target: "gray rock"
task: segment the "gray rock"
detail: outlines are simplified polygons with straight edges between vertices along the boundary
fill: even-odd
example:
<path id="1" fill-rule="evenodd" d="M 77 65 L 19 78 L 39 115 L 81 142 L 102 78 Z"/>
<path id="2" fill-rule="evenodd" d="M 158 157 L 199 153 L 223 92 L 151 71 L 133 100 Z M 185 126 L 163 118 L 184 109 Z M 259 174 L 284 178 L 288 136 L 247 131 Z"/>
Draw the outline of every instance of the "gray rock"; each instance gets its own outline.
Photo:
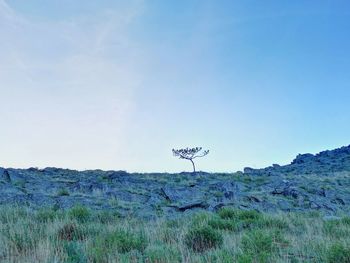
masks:
<path id="1" fill-rule="evenodd" d="M 283 211 L 291 211 L 293 206 L 290 204 L 291 203 L 285 200 L 279 200 L 277 204 L 279 208 Z"/>
<path id="2" fill-rule="evenodd" d="M 205 193 L 198 187 L 179 187 L 167 185 L 161 188 L 163 194 L 164 194 L 165 198 L 174 203 L 185 204 L 186 204 L 190 201 L 193 202 L 199 202 L 204 199 L 205 195 Z"/>
<path id="3" fill-rule="evenodd" d="M 283 184 L 275 188 L 271 193 L 274 195 L 282 195 L 288 197 L 298 198 L 299 197 L 299 193 L 296 187 L 294 187 L 287 185 Z"/>
<path id="4" fill-rule="evenodd" d="M 179 205 L 180 206 L 176 206 L 178 210 L 182 212 L 189 209 L 197 208 L 201 208 L 205 209 L 209 207 L 207 203 L 203 202 L 188 202 L 190 203 Z"/>
<path id="5" fill-rule="evenodd" d="M 0 179 L 4 181 L 5 182 L 9 183 L 11 182 L 11 178 L 9 172 L 6 170 L 2 169 L 1 171 L 0 169 Z"/>

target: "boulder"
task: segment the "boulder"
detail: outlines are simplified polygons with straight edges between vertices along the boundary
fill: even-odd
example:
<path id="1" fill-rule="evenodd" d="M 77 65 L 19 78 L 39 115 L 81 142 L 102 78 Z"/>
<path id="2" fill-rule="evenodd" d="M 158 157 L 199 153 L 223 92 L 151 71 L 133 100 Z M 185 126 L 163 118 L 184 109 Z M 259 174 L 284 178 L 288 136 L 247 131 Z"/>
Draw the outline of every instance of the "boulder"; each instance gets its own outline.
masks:
<path id="1" fill-rule="evenodd" d="M 271 194 L 276 195 L 282 195 L 286 197 L 292 197 L 296 199 L 298 198 L 300 194 L 296 187 L 293 187 L 287 184 L 281 184 L 281 185 L 275 188 L 271 193 Z"/>
<path id="2" fill-rule="evenodd" d="M 9 183 L 11 182 L 11 178 L 9 172 L 6 170 L 0 170 L 0 179 L 5 182 Z"/>

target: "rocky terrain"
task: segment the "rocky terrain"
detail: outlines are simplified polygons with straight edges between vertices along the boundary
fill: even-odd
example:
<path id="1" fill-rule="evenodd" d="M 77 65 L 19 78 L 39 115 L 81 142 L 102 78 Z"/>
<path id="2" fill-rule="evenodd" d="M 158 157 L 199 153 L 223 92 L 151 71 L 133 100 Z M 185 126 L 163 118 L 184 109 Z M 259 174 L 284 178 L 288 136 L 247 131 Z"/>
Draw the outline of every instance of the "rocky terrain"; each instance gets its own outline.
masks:
<path id="1" fill-rule="evenodd" d="M 185 213 L 201 210 L 215 211 L 224 206 L 231 206 L 243 209 L 253 209 L 270 212 L 279 211 L 312 211 L 316 210 L 331 215 L 339 213 L 350 213 L 350 146 L 330 151 L 325 151 L 315 155 L 309 154 L 298 155 L 291 164 L 283 166 L 275 165 L 262 169 L 245 168 L 244 172 L 228 173 L 207 173 L 203 172 L 171 174 L 163 173 L 128 173 L 124 171 L 107 171 L 95 170 L 81 171 L 53 168 L 38 169 L 34 168 L 24 169 L 0 168 L 0 205 L 7 205 L 15 204 L 28 206 L 34 209 L 46 207 L 58 209 L 65 209 L 78 205 L 86 206 L 95 210 L 106 209 L 113 210 L 121 216 L 137 216 L 145 218 L 152 218 L 156 216 L 176 217 Z"/>

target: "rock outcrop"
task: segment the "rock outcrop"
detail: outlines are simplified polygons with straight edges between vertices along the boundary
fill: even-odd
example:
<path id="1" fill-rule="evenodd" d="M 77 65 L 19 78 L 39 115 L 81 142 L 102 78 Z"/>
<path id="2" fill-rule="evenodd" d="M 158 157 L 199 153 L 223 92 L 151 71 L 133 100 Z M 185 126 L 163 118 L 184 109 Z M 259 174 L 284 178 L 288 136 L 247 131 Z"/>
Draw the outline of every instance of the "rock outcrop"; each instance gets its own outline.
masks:
<path id="1" fill-rule="evenodd" d="M 170 174 L 164 173 L 128 173 L 124 171 L 103 171 L 99 170 L 79 171 L 55 168 L 38 169 L 34 168 L 24 169 L 0 168 L 0 205 L 9 205 L 14 204 L 27 206 L 34 209 L 49 207 L 66 209 L 79 204 L 94 209 L 107 209 L 116 211 L 122 216 L 132 215 L 147 218 L 158 216 L 174 217 L 200 210 L 214 211 L 224 206 L 231 206 L 243 209 L 254 209 L 264 211 L 320 211 L 330 216 L 339 212 L 350 213 L 350 146 L 330 151 L 325 151 L 315 155 L 309 154 L 298 155 L 289 165 L 281 166 L 276 164 L 263 169 L 244 168 L 244 172 L 228 173 L 209 173 L 199 172 L 195 174 L 189 173 Z"/>

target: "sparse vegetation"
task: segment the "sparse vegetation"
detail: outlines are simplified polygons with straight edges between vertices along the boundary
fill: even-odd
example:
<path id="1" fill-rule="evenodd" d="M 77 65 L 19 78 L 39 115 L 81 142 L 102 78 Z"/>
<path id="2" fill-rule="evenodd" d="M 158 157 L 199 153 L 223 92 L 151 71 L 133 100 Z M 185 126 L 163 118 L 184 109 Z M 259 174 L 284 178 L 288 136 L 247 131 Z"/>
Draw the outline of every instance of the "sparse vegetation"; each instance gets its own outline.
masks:
<path id="1" fill-rule="evenodd" d="M 58 190 L 57 195 L 58 196 L 69 196 L 70 195 L 69 191 L 65 188 L 62 188 Z"/>
<path id="2" fill-rule="evenodd" d="M 67 211 L 48 209 L 35 212 L 26 208 L 1 208 L 0 219 L 0 262 L 146 262 L 241 262 L 307 262 L 348 263 L 350 259 L 350 230 L 349 217 L 341 216 L 336 220 L 324 220 L 320 213 L 288 213 L 270 214 L 226 208 L 221 209 L 218 213 L 204 212 L 174 220 L 161 219 L 149 221 L 133 218 L 122 218 L 112 211 L 93 211 L 80 206 Z"/>

